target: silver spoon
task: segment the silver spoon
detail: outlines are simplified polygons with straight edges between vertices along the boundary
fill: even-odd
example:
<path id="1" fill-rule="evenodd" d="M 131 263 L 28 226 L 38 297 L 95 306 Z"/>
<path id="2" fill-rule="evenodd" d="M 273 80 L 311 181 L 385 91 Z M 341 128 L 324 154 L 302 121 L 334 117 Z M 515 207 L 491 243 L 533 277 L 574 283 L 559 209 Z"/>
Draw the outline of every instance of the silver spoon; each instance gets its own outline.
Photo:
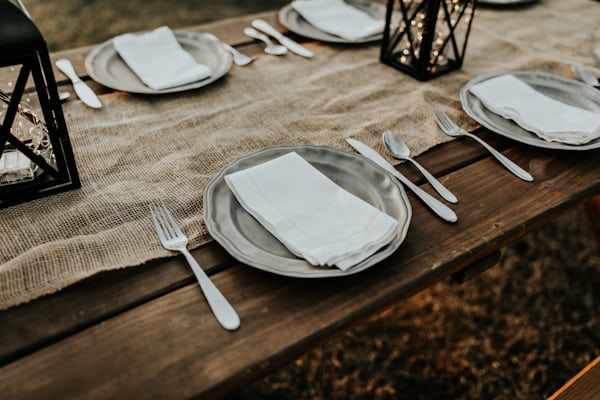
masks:
<path id="1" fill-rule="evenodd" d="M 457 203 L 457 197 L 453 194 L 441 183 L 422 166 L 416 161 L 410 157 L 410 151 L 405 142 L 391 131 L 387 130 L 382 135 L 383 142 L 385 147 L 392 156 L 397 159 L 411 161 L 430 183 L 435 190 L 447 201 L 453 203 Z"/>
<path id="2" fill-rule="evenodd" d="M 277 55 L 285 55 L 287 52 L 287 48 L 283 46 L 275 44 L 265 35 L 260 33 L 253 28 L 248 27 L 244 29 L 244 34 L 254 39 L 260 40 L 260 41 L 264 42 L 266 46 L 264 50 L 266 54 Z"/>
<path id="3" fill-rule="evenodd" d="M 217 37 L 211 33 L 204 33 L 205 37 L 223 46 L 223 48 L 227 51 L 232 55 L 233 61 L 236 65 L 240 66 L 244 66 L 249 64 L 254 60 L 247 55 L 242 53 L 237 50 L 232 46 L 227 43 L 222 41 Z"/>

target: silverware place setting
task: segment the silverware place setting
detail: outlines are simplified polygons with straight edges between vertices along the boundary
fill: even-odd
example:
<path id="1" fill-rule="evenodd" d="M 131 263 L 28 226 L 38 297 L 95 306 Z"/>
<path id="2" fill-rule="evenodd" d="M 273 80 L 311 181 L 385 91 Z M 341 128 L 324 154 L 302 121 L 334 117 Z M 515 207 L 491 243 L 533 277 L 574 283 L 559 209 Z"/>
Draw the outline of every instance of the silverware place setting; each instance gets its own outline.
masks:
<path id="1" fill-rule="evenodd" d="M 292 52 L 296 54 L 307 58 L 311 58 L 314 54 L 309 50 L 303 46 L 284 35 L 278 31 L 272 26 L 267 22 L 261 19 L 254 19 L 251 24 L 254 28 L 274 38 L 285 47 Z"/>
<path id="2" fill-rule="evenodd" d="M 529 173 L 506 157 L 484 141 L 478 137 L 468 132 L 464 129 L 458 126 L 439 106 L 434 106 L 433 111 L 435 120 L 440 129 L 446 134 L 454 137 L 467 136 L 473 139 L 482 145 L 487 150 L 503 165 L 511 172 L 518 177 L 526 181 L 533 181 L 534 179 Z"/>
<path id="3" fill-rule="evenodd" d="M 153 204 L 150 208 L 152 220 L 162 245 L 168 250 L 181 252 L 185 257 L 192 269 L 194 273 L 211 310 L 220 324 L 227 330 L 235 330 L 239 328 L 240 324 L 240 320 L 238 315 L 231 305 L 206 274 L 202 268 L 187 249 L 188 239 L 186 235 L 182 232 L 170 211 L 161 205 Z"/>
<path id="4" fill-rule="evenodd" d="M 287 54 L 287 48 L 281 45 L 277 45 L 270 40 L 269 37 L 259 32 L 255 28 L 246 27 L 243 32 L 246 36 L 262 41 L 265 45 L 264 52 L 271 55 L 283 56 L 283 55 Z"/>
<path id="5" fill-rule="evenodd" d="M 103 106 L 97 96 L 89 86 L 84 82 L 81 79 L 77 74 L 72 64 L 69 60 L 63 58 L 56 61 L 57 68 L 71 80 L 76 94 L 86 105 L 92 108 L 98 109 Z"/>
<path id="6" fill-rule="evenodd" d="M 410 157 L 410 149 L 402 139 L 390 130 L 388 130 L 382 133 L 382 140 L 387 151 L 396 159 L 408 161 L 414 165 L 429 182 L 436 191 L 447 201 L 453 203 L 457 203 L 458 201 L 455 195 L 451 192 L 428 171 L 419 163 Z"/>
<path id="7" fill-rule="evenodd" d="M 401 182 L 416 195 L 436 214 L 441 218 L 448 222 L 456 222 L 458 218 L 454 211 L 437 199 L 426 192 L 416 185 L 394 168 L 394 166 L 390 163 L 381 155 L 376 151 L 367 145 L 357 140 L 349 138 L 345 140 L 356 150 L 361 154 L 383 168 L 390 173 Z"/>

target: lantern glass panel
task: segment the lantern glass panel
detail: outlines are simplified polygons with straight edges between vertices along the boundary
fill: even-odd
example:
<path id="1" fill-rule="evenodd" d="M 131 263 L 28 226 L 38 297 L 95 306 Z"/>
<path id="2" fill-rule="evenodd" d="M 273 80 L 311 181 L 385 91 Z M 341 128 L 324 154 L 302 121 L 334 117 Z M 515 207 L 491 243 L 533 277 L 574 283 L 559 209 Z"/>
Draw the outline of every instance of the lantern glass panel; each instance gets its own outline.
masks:
<path id="1" fill-rule="evenodd" d="M 17 111 L 9 129 L 11 134 L 24 144 L 35 154 L 44 158 L 47 163 L 55 169 L 57 168 L 47 127 L 36 92 L 29 91 L 24 93 L 18 101 Z M 43 170 L 28 157 L 16 148 L 8 141 L 0 158 L 0 186 L 21 182 L 30 181 L 42 174 Z M 18 76 L 18 68 L 12 67 L 0 68 L 0 76 L 4 77 L 0 85 L 0 126 L 8 122 L 4 121 L 9 106 L 13 100 L 11 94 Z M 33 79 L 29 77 L 25 87 L 34 87 Z"/>
<path id="2" fill-rule="evenodd" d="M 425 80 L 437 75 L 461 67 L 475 7 L 475 0 L 390 0 L 387 7 L 386 22 L 381 48 L 381 61 L 394 67 L 409 73 L 419 79 Z"/>
<path id="3" fill-rule="evenodd" d="M 2 208 L 62 191 L 81 187 L 62 109 L 58 95 L 58 91 L 49 54 L 44 38 L 23 8 L 5 0 L 0 0 L 0 208 Z"/>

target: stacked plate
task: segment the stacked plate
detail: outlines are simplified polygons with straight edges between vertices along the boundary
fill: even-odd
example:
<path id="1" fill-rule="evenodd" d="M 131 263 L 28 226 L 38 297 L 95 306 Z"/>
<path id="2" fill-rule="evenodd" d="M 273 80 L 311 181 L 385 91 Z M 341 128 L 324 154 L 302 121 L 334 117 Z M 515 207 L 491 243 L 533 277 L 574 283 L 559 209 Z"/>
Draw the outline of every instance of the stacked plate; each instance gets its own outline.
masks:
<path id="1" fill-rule="evenodd" d="M 600 148 L 600 138 L 591 141 L 580 145 L 575 145 L 545 140 L 535 134 L 524 129 L 512 120 L 504 118 L 485 107 L 482 103 L 469 89 L 473 86 L 506 73 L 484 74 L 475 78 L 462 88 L 460 95 L 462 106 L 466 113 L 483 126 L 492 131 L 517 141 L 537 147 L 564 150 L 587 150 Z M 547 73 L 536 71 L 520 71 L 509 73 L 519 79 L 543 95 L 571 106 L 594 112 L 600 113 L 600 91 L 584 83 Z"/>

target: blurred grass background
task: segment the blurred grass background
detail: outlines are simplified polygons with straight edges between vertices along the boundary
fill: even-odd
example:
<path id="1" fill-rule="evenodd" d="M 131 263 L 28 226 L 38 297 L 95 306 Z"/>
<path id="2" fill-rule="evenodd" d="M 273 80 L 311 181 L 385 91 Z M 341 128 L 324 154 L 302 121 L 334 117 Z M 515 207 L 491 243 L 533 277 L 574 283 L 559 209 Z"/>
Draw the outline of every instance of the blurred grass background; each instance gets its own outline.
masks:
<path id="1" fill-rule="evenodd" d="M 498 265 L 465 284 L 458 284 L 449 279 L 396 305 L 392 308 L 321 346 L 231 397 L 248 400 L 306 399 L 545 399 L 600 353 L 600 257 L 582 208 L 577 206 L 543 228 L 524 237 L 506 248 Z M 25 4 L 45 37 L 52 51 L 99 43 L 121 33 L 151 29 L 163 25 L 177 28 L 257 12 L 277 9 L 286 4 L 286 0 L 183 0 L 176 2 L 164 0 L 127 1 L 107 0 L 25 0 Z"/>

